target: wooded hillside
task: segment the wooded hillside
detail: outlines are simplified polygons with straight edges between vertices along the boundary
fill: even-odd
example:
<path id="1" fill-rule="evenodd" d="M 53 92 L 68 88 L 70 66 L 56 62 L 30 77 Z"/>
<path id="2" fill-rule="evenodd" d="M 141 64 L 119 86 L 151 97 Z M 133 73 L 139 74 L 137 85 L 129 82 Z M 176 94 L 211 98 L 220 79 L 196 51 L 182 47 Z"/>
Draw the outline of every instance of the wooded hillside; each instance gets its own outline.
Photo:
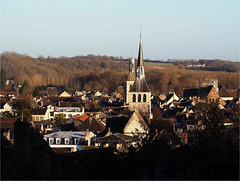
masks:
<path id="1" fill-rule="evenodd" d="M 103 90 L 109 93 L 113 92 L 119 86 L 124 84 L 127 78 L 129 62 L 121 58 L 104 56 L 88 55 L 89 56 L 63 57 L 56 58 L 50 57 L 45 58 L 43 57 L 33 58 L 27 55 L 23 55 L 11 52 L 12 53 L 6 52 L 1 54 L 1 69 L 3 69 L 6 74 L 7 79 L 14 79 L 16 83 L 20 82 L 22 84 L 26 79 L 32 87 L 39 86 L 45 86 L 50 85 L 57 86 L 61 85 L 65 87 L 65 89 L 70 91 L 79 90 Z M 219 80 L 219 85 L 225 85 L 226 88 L 231 89 L 235 89 L 239 88 L 239 73 L 219 72 L 201 71 L 203 72 L 190 72 L 185 70 L 185 68 L 174 65 L 166 67 L 162 67 L 158 65 L 151 64 L 151 65 L 146 64 L 145 67 L 146 71 L 145 75 L 150 88 L 153 93 L 164 93 L 170 90 L 176 91 L 176 93 L 181 94 L 183 88 L 193 88 L 197 86 L 197 80 L 205 78 L 208 75 Z"/>

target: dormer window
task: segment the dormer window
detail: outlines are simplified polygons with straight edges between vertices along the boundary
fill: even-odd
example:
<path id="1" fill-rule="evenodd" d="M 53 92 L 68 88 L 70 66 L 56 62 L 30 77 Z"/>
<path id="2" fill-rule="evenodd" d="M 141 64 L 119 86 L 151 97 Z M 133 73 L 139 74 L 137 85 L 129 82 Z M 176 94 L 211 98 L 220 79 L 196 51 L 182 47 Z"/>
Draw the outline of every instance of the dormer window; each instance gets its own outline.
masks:
<path id="1" fill-rule="evenodd" d="M 75 138 L 75 144 L 78 145 L 79 143 L 79 139 L 77 138 Z"/>
<path id="2" fill-rule="evenodd" d="M 65 144 L 69 144 L 70 143 L 70 139 L 69 138 L 65 138 Z"/>
<path id="3" fill-rule="evenodd" d="M 61 144 L 61 138 L 56 138 L 56 144 Z"/>
<path id="4" fill-rule="evenodd" d="M 54 144 L 54 138 L 49 138 L 49 144 Z"/>

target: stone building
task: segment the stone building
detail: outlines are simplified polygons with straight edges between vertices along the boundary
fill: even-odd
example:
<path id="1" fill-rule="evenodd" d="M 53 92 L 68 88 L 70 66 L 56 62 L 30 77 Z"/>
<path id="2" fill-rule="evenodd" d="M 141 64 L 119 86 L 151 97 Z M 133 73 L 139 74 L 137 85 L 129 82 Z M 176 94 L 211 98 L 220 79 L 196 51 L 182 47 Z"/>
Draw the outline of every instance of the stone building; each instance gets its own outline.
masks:
<path id="1" fill-rule="evenodd" d="M 151 91 L 145 79 L 144 65 L 143 62 L 143 53 L 142 44 L 141 33 L 140 35 L 139 53 L 138 55 L 137 66 L 135 66 L 135 60 L 132 58 L 130 62 L 128 78 L 127 78 L 125 90 L 125 105 L 128 106 L 130 111 L 138 110 L 141 111 L 142 115 L 149 121 L 151 118 Z"/>

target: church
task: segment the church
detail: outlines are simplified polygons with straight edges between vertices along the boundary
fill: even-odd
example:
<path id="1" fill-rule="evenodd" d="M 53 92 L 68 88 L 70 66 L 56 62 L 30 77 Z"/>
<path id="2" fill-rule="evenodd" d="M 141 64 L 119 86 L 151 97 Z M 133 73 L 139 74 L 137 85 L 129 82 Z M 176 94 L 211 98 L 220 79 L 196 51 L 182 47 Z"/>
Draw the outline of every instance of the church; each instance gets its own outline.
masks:
<path id="1" fill-rule="evenodd" d="M 143 57 L 142 38 L 140 33 L 140 40 L 138 58 L 137 63 L 135 63 L 135 59 L 132 57 L 129 64 L 129 72 L 126 83 L 125 90 L 125 105 L 128 106 L 129 110 L 132 111 L 137 110 L 135 111 L 140 111 L 142 114 L 146 119 L 146 120 L 150 121 L 151 117 L 151 91 L 145 79 L 145 74 L 144 70 Z"/>

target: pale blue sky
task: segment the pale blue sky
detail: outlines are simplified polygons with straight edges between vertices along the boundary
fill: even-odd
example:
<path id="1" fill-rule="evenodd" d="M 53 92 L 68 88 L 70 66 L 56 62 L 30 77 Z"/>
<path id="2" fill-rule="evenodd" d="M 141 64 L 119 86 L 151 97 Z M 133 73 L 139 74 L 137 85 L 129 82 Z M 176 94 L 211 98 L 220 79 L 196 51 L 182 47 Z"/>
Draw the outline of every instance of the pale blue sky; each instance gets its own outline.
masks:
<path id="1" fill-rule="evenodd" d="M 93 54 L 97 55 L 120 56 L 125 58 L 133 56 L 137 57 L 139 41 L 139 27 L 142 26 L 143 53 L 144 58 L 165 60 L 174 58 L 179 59 L 201 59 L 199 58 L 212 59 L 219 58 L 224 60 L 239 61 L 239 1 L 230 0 L 222 1 L 210 0 L 192 1 L 188 0 L 182 1 L 156 1 L 139 1 L 135 0 L 115 1 L 104 1 L 100 0 L 90 1 L 60 1 L 52 0 L 48 1 L 42 0 L 23 1 L 0 0 L 1 8 L 1 52 L 8 51 L 14 51 L 20 53 L 24 53 L 34 57 L 39 55 L 59 57 L 60 56 L 70 56 Z"/>

